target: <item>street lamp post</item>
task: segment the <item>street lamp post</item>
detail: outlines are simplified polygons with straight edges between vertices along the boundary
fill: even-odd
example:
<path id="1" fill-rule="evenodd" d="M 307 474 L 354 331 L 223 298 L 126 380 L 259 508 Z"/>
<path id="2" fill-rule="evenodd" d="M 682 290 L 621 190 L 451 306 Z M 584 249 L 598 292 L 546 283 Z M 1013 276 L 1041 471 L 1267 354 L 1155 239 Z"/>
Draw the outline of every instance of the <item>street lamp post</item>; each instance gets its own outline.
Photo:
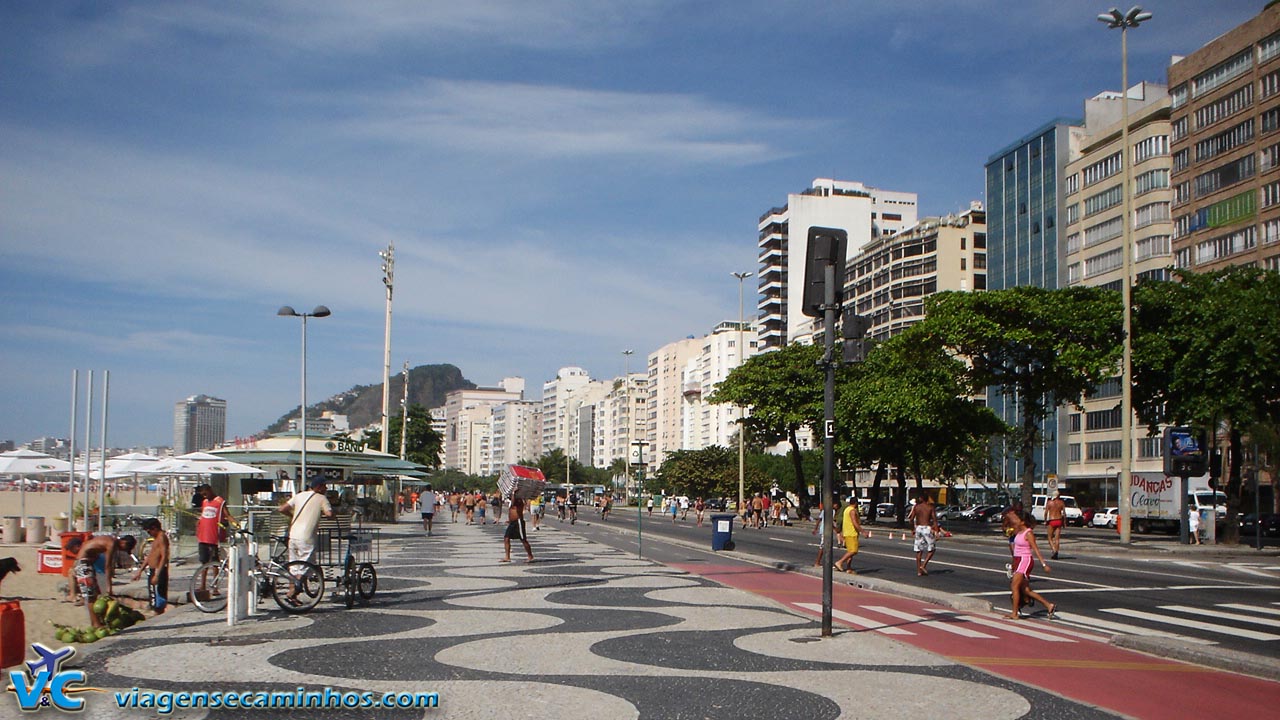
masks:
<path id="1" fill-rule="evenodd" d="M 331 312 L 326 306 L 318 305 L 309 313 L 299 313 L 290 306 L 283 306 L 278 310 L 277 315 L 282 316 L 300 317 L 302 321 L 301 346 L 301 402 L 299 428 L 301 443 L 300 455 L 301 459 L 300 483 L 295 480 L 295 493 L 306 487 L 307 479 L 306 452 L 307 435 L 306 431 L 307 349 L 307 319 L 312 317 L 319 318 L 330 316 Z"/>
<path id="2" fill-rule="evenodd" d="M 745 497 L 745 412 L 743 407 L 739 406 L 738 479 L 738 500 L 737 511 L 741 514 Z M 744 321 L 743 288 L 745 279 L 752 276 L 754 272 L 748 271 L 746 272 L 731 272 L 732 276 L 738 279 L 739 289 L 739 307 L 740 313 L 738 329 L 738 353 L 739 367 L 745 362 L 745 349 L 743 345 L 743 327 Z"/>
<path id="3" fill-rule="evenodd" d="M 408 420 L 407 415 L 407 402 L 409 387 L 409 364 L 406 360 L 403 367 L 404 383 L 401 403 L 402 407 L 402 423 L 399 454 L 401 460 L 406 459 L 406 449 L 407 427 Z"/>
<path id="4" fill-rule="evenodd" d="M 386 292 L 386 302 L 384 344 L 384 364 L 381 421 L 381 439 L 380 450 L 384 453 L 388 453 L 389 413 L 389 386 L 391 354 L 391 336 L 392 306 L 394 279 L 394 243 L 388 245 L 387 249 L 379 252 L 382 262 L 383 280 Z"/>
<path id="5" fill-rule="evenodd" d="M 1123 272 L 1122 293 L 1123 315 L 1123 347 L 1121 401 L 1121 464 L 1118 497 L 1120 512 L 1120 533 L 1122 545 L 1131 542 L 1131 510 L 1129 496 L 1132 474 L 1132 345 L 1131 335 L 1133 256 L 1131 230 L 1131 156 L 1129 144 L 1127 49 L 1127 31 L 1152 18 L 1152 14 L 1135 5 L 1125 14 L 1115 8 L 1097 16 L 1109 29 L 1121 29 L 1122 61 L 1122 86 L 1121 90 L 1122 112 L 1121 145 L 1122 185 L 1122 242 Z"/>
<path id="6" fill-rule="evenodd" d="M 572 389 L 565 389 L 565 446 L 566 468 L 566 492 L 570 491 L 568 487 L 572 484 L 570 475 L 571 465 L 571 461 L 570 448 L 572 444 L 572 436 L 571 427 L 570 404 L 572 393 Z"/>
<path id="7" fill-rule="evenodd" d="M 630 358 L 635 352 L 630 349 L 625 349 L 621 352 L 624 356 L 624 402 L 627 407 L 622 419 L 625 424 L 627 444 L 624 451 L 625 473 L 624 489 L 631 482 L 630 449 L 630 444 L 633 439 L 632 435 L 634 431 L 635 424 L 633 416 L 634 409 L 631 399 L 630 391 L 629 362 Z"/>

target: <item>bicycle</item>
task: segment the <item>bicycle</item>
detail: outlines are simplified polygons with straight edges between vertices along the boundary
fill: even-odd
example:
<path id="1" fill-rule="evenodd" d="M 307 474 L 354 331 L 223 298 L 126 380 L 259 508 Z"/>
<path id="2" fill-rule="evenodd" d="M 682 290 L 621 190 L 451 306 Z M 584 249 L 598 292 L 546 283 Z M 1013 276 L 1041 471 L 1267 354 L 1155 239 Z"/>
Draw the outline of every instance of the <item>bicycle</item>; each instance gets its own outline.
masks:
<path id="1" fill-rule="evenodd" d="M 337 580 L 337 586 L 342 593 L 345 604 L 348 609 L 354 606 L 357 594 L 365 603 L 375 595 L 377 587 L 377 575 L 373 562 L 363 561 L 358 563 L 355 556 L 368 557 L 372 547 L 372 538 L 370 534 L 353 532 L 345 536 L 347 547 L 342 573 Z"/>
<path id="2" fill-rule="evenodd" d="M 273 549 L 265 563 L 257 557 L 257 549 L 250 531 L 239 528 L 235 532 L 247 542 L 253 562 L 249 575 L 253 584 L 255 603 L 270 595 L 284 612 L 293 614 L 307 612 L 319 604 L 324 592 L 324 574 L 316 563 L 301 561 L 287 561 L 287 539 L 282 536 L 271 536 Z M 213 561 L 201 565 L 192 576 L 189 596 L 193 604 L 203 612 L 212 613 L 225 609 L 228 601 L 227 585 L 230 574 L 230 553 L 225 553 L 221 560 Z"/>

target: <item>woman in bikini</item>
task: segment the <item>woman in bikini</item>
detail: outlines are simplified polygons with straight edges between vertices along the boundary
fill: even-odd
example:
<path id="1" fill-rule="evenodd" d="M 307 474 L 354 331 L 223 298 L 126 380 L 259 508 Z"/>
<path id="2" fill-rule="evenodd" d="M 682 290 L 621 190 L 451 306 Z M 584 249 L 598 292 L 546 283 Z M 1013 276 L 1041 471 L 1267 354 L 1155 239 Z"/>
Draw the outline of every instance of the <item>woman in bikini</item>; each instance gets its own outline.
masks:
<path id="1" fill-rule="evenodd" d="M 1030 587 L 1029 578 L 1034 564 L 1032 556 L 1038 559 L 1044 571 L 1049 574 L 1050 568 L 1045 562 L 1036 542 L 1033 530 L 1029 525 L 1029 518 L 1025 512 L 1010 513 L 1009 519 L 1013 530 L 1013 575 L 1011 581 L 1012 601 L 1010 619 L 1021 619 L 1021 609 L 1024 596 L 1032 598 L 1045 606 L 1049 617 L 1053 619 L 1058 605 L 1049 602 Z"/>

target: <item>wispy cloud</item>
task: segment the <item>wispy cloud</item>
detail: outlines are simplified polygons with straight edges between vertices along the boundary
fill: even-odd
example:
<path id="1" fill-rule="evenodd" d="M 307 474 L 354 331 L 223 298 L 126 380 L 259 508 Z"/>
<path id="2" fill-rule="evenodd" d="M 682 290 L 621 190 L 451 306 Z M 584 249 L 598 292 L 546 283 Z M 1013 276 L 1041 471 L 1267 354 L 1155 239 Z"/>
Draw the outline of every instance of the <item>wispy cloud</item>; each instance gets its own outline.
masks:
<path id="1" fill-rule="evenodd" d="M 201 333 L 184 330 L 158 330 L 134 331 L 119 335 L 96 333 L 82 330 L 45 326 L 14 325 L 1 328 L 10 340 L 45 345 L 92 348 L 95 353 L 105 356 L 118 355 L 156 355 L 168 357 L 183 357 L 195 353 L 204 354 L 213 353 L 229 355 L 252 348 L 256 343 L 241 337 Z"/>

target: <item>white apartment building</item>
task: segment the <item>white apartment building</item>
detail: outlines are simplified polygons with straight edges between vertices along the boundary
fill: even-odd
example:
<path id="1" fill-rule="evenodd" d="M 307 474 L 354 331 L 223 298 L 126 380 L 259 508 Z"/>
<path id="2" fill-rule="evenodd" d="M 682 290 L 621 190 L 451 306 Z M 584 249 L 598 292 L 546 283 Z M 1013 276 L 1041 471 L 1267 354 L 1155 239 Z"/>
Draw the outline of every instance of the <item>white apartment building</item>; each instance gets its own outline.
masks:
<path id="1" fill-rule="evenodd" d="M 802 313 L 804 264 L 808 248 L 808 232 L 811 227 L 829 227 L 845 229 L 848 235 L 846 258 L 850 260 L 875 240 L 914 225 L 917 220 L 917 197 L 915 193 L 884 191 L 860 183 L 819 178 L 814 180 L 811 187 L 799 193 L 789 194 L 786 206 L 772 208 L 759 218 L 758 227 L 759 266 L 758 285 L 760 296 L 757 307 L 761 348 L 780 347 L 812 333 L 813 321 Z"/>
<path id="2" fill-rule="evenodd" d="M 595 405 L 592 412 L 593 418 L 591 463 L 594 467 L 607 468 L 617 459 L 627 459 L 631 441 L 638 438 L 646 438 L 648 394 L 647 387 L 647 375 L 643 373 L 632 373 L 626 377 L 619 377 L 613 380 L 605 397 Z"/>
<path id="3" fill-rule="evenodd" d="M 493 408 L 506 402 L 522 400 L 525 383 L 522 378 L 504 378 L 499 387 L 456 390 L 446 395 L 445 412 L 445 467 L 457 469 L 466 473 L 478 475 L 492 474 L 492 454 L 490 450 Z"/>
<path id="4" fill-rule="evenodd" d="M 568 432 L 567 445 L 568 456 L 585 465 L 593 465 L 593 447 L 597 405 L 603 402 L 610 392 L 611 384 L 603 381 L 591 380 L 573 391 L 563 390 Z"/>
<path id="5" fill-rule="evenodd" d="M 724 321 L 702 339 L 700 351 L 686 362 L 682 377 L 682 392 L 681 449 L 697 450 L 716 445 L 727 447 L 735 443 L 742 414 L 737 405 L 711 403 L 706 400 L 731 371 L 759 351 L 755 325 L 748 323 L 740 327 L 738 321 Z M 741 353 L 739 342 L 745 350 Z"/>
<path id="6" fill-rule="evenodd" d="M 447 433 L 447 417 L 446 408 L 444 406 L 429 409 L 431 429 L 441 438 L 441 447 L 439 461 L 441 467 L 447 467 L 446 461 L 448 444 Z"/>
<path id="7" fill-rule="evenodd" d="M 486 463 L 490 467 L 500 470 L 503 465 L 517 464 L 524 460 L 533 460 L 541 456 L 541 401 L 521 400 L 509 401 L 493 407 L 491 415 L 491 456 Z"/>
<path id="8" fill-rule="evenodd" d="M 1065 235 L 1068 286 L 1098 286 L 1121 291 L 1123 280 L 1123 162 L 1131 163 L 1131 246 L 1135 281 L 1166 278 L 1173 263 L 1171 204 L 1174 193 L 1170 181 L 1173 164 L 1170 152 L 1171 100 L 1166 87 L 1143 82 L 1129 89 L 1129 149 L 1121 148 L 1121 93 L 1105 92 L 1085 102 L 1085 133 L 1066 167 Z M 1120 469 L 1121 442 L 1120 377 L 1107 381 L 1085 397 L 1083 413 L 1070 408 L 1066 425 L 1066 480 L 1075 489 L 1090 488 L 1099 501 L 1117 503 L 1115 478 Z M 1146 427 L 1133 418 L 1133 472 L 1162 472 L 1160 437 L 1148 437 Z"/>
<path id="9" fill-rule="evenodd" d="M 570 437 L 573 424 L 576 420 L 576 416 L 570 412 L 569 404 L 573 394 L 592 381 L 586 370 L 579 367 L 566 367 L 559 370 L 555 379 L 543 383 L 541 418 L 542 426 L 540 455 L 548 453 L 557 447 L 567 452 L 571 450 Z M 576 402 L 581 403 L 581 398 Z"/>
<path id="10" fill-rule="evenodd" d="M 924 299 L 938 292 L 982 290 L 986 288 L 986 216 L 982 203 L 972 202 L 968 211 L 943 217 L 929 217 L 891 236 L 883 235 L 870 243 L 849 263 L 845 289 L 845 307 L 854 306 L 858 314 L 871 319 L 869 337 L 883 341 L 924 318 Z"/>

